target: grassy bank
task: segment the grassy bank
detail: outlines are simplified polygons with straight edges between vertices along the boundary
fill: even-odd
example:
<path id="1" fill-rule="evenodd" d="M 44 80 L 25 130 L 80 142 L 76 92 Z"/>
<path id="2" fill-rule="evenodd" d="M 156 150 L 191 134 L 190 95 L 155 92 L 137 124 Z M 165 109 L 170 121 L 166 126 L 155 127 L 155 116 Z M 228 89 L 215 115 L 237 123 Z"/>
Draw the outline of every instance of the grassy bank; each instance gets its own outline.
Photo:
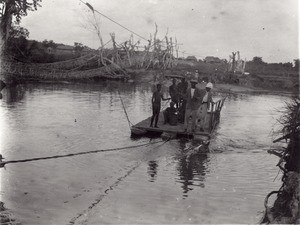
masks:
<path id="1" fill-rule="evenodd" d="M 0 224 L 6 225 L 4 224 L 11 225 L 21 225 L 21 223 L 17 221 L 12 213 L 12 212 L 4 207 L 4 203 L 0 201 Z"/>
<path id="2" fill-rule="evenodd" d="M 282 116 L 279 121 L 282 125 L 282 130 L 280 131 L 281 137 L 275 140 L 274 142 L 286 141 L 288 147 L 269 150 L 269 153 L 273 154 L 279 157 L 280 159 L 277 165 L 283 174 L 282 179 L 282 187 L 277 191 L 273 191 L 265 198 L 265 206 L 266 210 L 262 223 L 296 224 L 300 224 L 300 99 L 296 98 L 291 102 L 287 104 Z M 268 199 L 272 194 L 277 194 L 277 197 L 272 207 L 268 206 Z"/>
<path id="3" fill-rule="evenodd" d="M 74 59 L 68 60 L 63 62 L 47 63 L 40 63 L 40 64 L 5 61 L 1 61 L 1 77 L 8 85 L 12 85 L 25 82 L 57 82 L 66 81 L 70 82 L 75 81 L 93 81 L 103 79 L 119 79 L 130 80 L 139 83 L 145 83 L 152 82 L 155 77 L 164 77 L 161 79 L 162 83 L 165 76 L 176 75 L 181 76 L 189 72 L 193 75 L 197 69 L 201 77 L 213 81 L 219 91 L 228 92 L 238 92 L 285 93 L 299 93 L 299 74 L 294 71 L 287 71 L 288 75 L 277 72 L 276 74 L 273 70 L 267 70 L 263 68 L 261 74 L 257 74 L 258 70 L 255 66 L 255 74 L 251 74 L 247 76 L 234 75 L 234 79 L 224 72 L 226 69 L 226 64 L 223 63 L 213 64 L 202 62 L 196 62 L 184 60 L 178 60 L 173 68 L 162 70 L 157 68 L 153 69 L 129 68 L 122 68 L 112 64 L 100 67 L 97 66 L 97 61 L 94 55 L 90 54 Z M 274 74 L 270 74 L 273 71 Z"/>

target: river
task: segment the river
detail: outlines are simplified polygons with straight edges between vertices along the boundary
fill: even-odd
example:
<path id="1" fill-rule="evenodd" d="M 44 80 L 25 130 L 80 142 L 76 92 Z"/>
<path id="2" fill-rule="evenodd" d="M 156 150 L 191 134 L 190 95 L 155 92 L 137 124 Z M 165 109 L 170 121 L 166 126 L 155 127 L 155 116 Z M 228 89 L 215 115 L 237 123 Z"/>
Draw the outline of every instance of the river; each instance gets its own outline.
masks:
<path id="1" fill-rule="evenodd" d="M 221 114 L 221 120 L 212 138 L 208 152 L 187 157 L 187 149 L 192 143 L 187 140 L 173 140 L 163 144 L 154 144 L 146 147 L 63 158 L 14 164 L 7 164 L 5 169 L 0 169 L 1 181 L 1 200 L 5 205 L 22 224 L 74 224 L 133 223 L 137 224 L 146 223 L 160 224 L 171 223 L 259 223 L 264 208 L 263 203 L 266 194 L 281 187 L 280 175 L 274 180 L 278 172 L 277 164 L 278 158 L 266 152 L 272 145 L 272 131 L 277 128 L 276 119 L 281 115 L 277 110 L 282 108 L 287 97 L 271 95 L 232 94 L 228 96 Z M 0 150 L 5 160 L 12 160 L 56 155 L 142 144 L 153 140 L 147 137 L 132 140 L 128 125 L 118 93 L 120 91 L 130 119 L 133 125 L 151 115 L 151 88 L 148 84 L 142 85 L 108 81 L 96 83 L 72 84 L 26 84 L 2 90 L 3 98 L 0 102 Z M 215 98 L 226 96 L 220 92 Z"/>

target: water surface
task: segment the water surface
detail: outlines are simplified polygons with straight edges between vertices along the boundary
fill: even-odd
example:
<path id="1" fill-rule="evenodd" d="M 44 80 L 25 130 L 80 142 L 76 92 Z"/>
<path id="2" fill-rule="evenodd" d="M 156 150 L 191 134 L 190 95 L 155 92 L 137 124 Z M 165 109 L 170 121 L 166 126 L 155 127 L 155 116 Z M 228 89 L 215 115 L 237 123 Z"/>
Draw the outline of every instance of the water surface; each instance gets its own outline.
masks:
<path id="1" fill-rule="evenodd" d="M 279 189 L 281 176 L 273 182 L 279 169 L 275 167 L 279 159 L 267 153 L 267 149 L 272 145 L 272 131 L 276 126 L 276 120 L 280 114 L 276 110 L 284 106 L 285 97 L 269 95 L 256 95 L 236 94 L 228 97 L 221 114 L 221 120 L 211 142 L 208 153 L 189 155 L 187 150 L 192 143 L 186 140 L 173 140 L 164 144 L 113 152 L 109 152 L 65 158 L 7 165 L 5 170 L 1 168 L 1 199 L 5 204 L 23 224 L 68 224 L 72 222 L 82 224 L 127 223 L 258 223 L 262 215 L 264 198 L 270 191 Z M 128 124 L 124 114 L 118 92 L 120 92 L 132 123 L 136 123 L 151 115 L 151 87 L 146 85 L 125 84 L 120 82 L 101 82 L 103 83 L 71 84 L 29 84 L 3 90 L 3 98 L 0 102 L 0 153 L 8 160 L 47 156 L 141 144 L 149 142 L 150 138 L 131 139 Z M 214 98 L 220 98 L 226 94 L 217 94 Z"/>

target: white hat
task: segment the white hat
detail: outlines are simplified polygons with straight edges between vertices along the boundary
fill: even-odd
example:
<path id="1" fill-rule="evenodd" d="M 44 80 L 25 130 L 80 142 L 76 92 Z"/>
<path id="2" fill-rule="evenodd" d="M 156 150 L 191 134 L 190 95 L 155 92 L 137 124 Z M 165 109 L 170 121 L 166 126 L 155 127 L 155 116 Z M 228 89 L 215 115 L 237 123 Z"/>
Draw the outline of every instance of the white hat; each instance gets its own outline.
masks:
<path id="1" fill-rule="evenodd" d="M 213 88 L 213 84 L 210 82 L 208 82 L 206 86 L 207 88 L 211 88 L 212 89 Z"/>

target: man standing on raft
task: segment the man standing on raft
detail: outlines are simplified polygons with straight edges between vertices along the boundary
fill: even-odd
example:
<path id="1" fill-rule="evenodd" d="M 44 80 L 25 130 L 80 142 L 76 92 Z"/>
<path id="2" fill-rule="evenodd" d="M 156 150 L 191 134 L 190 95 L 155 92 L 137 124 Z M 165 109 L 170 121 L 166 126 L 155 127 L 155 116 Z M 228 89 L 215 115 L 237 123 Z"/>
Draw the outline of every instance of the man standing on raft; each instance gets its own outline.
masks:
<path id="1" fill-rule="evenodd" d="M 196 121 L 198 108 L 199 108 L 202 102 L 202 100 L 205 94 L 205 91 L 200 89 L 196 88 L 197 80 L 196 81 L 195 79 L 190 81 L 191 85 L 191 87 L 187 89 L 186 98 L 186 107 L 185 118 L 184 122 L 185 130 L 189 132 L 188 127 L 188 123 L 190 116 L 192 119 L 192 123 L 191 127 L 193 133 L 194 132 L 196 127 Z"/>
<path id="2" fill-rule="evenodd" d="M 153 93 L 152 100 L 152 106 L 153 114 L 151 118 L 151 122 L 150 127 L 153 127 L 153 122 L 155 119 L 155 128 L 158 128 L 157 123 L 158 123 L 159 115 L 161 107 L 161 99 L 165 101 L 165 100 L 169 100 L 172 98 L 164 98 L 162 93 L 161 92 L 161 84 L 157 84 L 157 90 Z"/>

